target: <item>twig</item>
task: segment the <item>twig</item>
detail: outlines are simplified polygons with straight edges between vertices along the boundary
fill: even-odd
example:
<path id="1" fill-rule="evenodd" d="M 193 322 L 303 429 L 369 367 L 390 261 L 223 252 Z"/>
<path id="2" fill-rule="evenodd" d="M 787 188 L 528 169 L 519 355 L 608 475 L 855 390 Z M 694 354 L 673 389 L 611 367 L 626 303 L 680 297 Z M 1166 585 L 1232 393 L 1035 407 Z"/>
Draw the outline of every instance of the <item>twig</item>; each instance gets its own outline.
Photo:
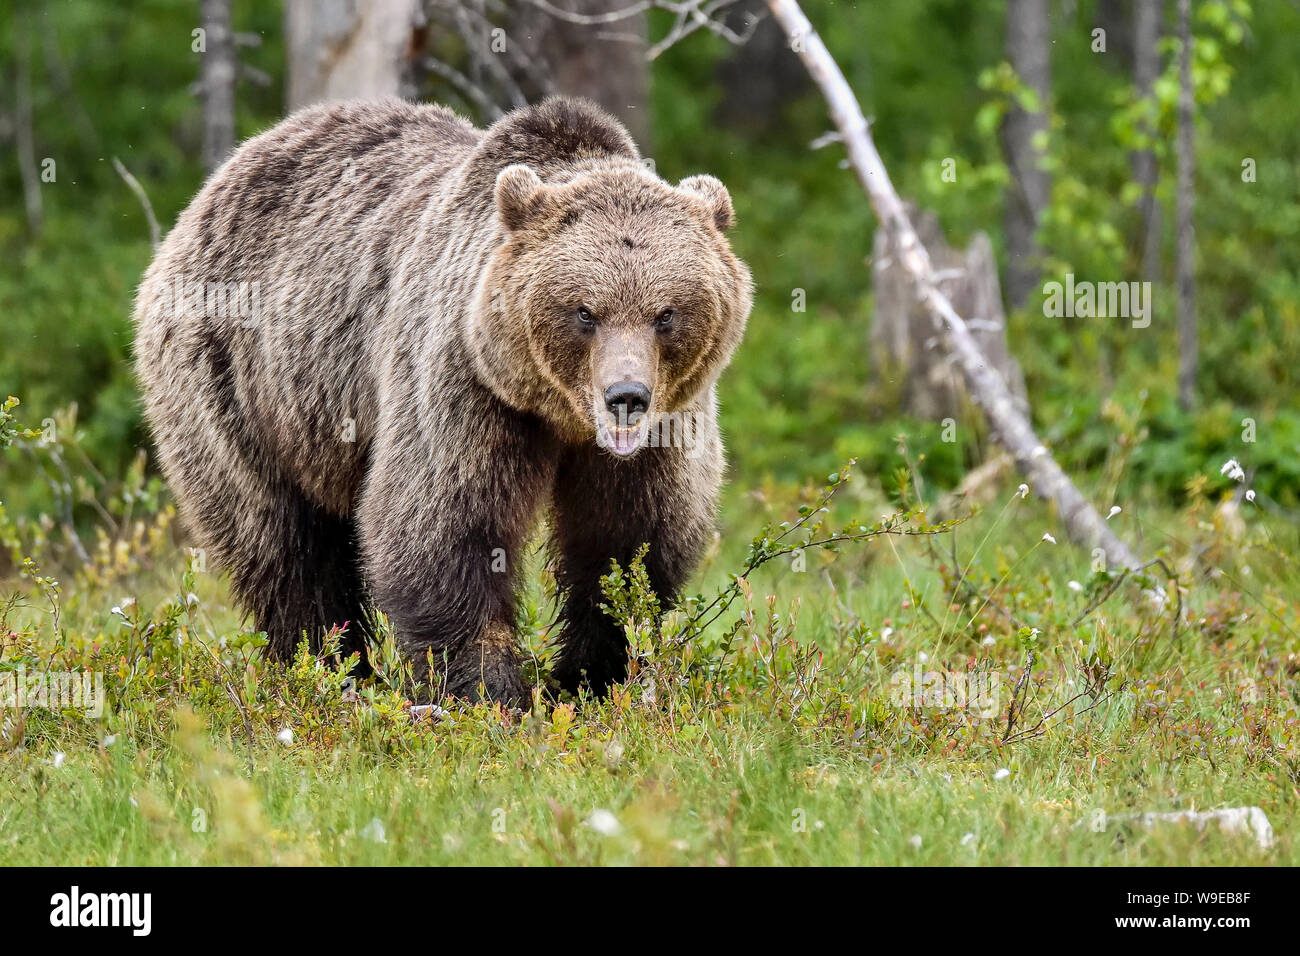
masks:
<path id="1" fill-rule="evenodd" d="M 947 351 L 960 368 L 969 391 L 986 416 L 999 443 L 1013 456 L 1021 472 L 1033 483 L 1035 494 L 1057 503 L 1066 531 L 1075 542 L 1087 547 L 1101 546 L 1110 562 L 1121 567 L 1135 568 L 1142 562 L 1106 524 L 1069 479 L 1035 433 L 998 371 L 985 359 L 966 322 L 939 287 L 929 257 L 895 189 L 873 141 L 870 129 L 848 82 L 795 0 L 767 0 L 768 6 L 823 95 L 845 145 L 849 161 L 887 234 L 902 266 L 915 284 L 917 297 L 931 315 Z"/>
<path id="2" fill-rule="evenodd" d="M 152 207 L 147 195 L 139 182 L 115 156 L 111 161 L 115 170 L 134 194 L 142 206 L 148 224 L 151 246 L 156 251 L 160 241 L 160 228 Z"/>

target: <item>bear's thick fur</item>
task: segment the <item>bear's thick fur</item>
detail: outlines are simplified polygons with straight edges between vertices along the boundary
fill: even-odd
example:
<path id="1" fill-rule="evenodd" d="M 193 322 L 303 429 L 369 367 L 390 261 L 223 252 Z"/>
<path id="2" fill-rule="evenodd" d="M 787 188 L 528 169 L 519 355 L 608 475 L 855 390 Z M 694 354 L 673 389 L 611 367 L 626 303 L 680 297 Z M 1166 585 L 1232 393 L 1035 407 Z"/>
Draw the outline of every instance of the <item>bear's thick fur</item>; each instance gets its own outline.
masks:
<path id="1" fill-rule="evenodd" d="M 197 542 L 230 571 L 234 592 L 268 636 L 270 654 L 285 659 L 305 634 L 318 643 L 324 628 L 349 621 L 347 649 L 360 649 L 372 603 L 390 616 L 401 648 L 422 668 L 429 654 L 448 694 L 516 702 L 526 699 L 514 634 L 518 559 L 541 512 L 550 509 L 557 579 L 563 593 L 561 647 L 554 673 L 564 687 L 603 690 L 626 675 L 626 644 L 618 628 L 599 609 L 599 577 L 648 542 L 647 570 L 655 590 L 669 602 L 691 570 L 710 531 L 723 464 L 715 417 L 714 383 L 740 339 L 751 303 L 751 277 L 722 234 L 732 219 L 730 197 L 717 179 L 698 175 L 671 187 L 646 169 L 625 129 L 590 103 L 557 98 L 510 114 L 481 132 L 446 109 L 394 100 L 339 103 L 306 109 L 242 146 L 208 181 L 161 246 L 137 293 L 136 365 L 162 466 Z"/>

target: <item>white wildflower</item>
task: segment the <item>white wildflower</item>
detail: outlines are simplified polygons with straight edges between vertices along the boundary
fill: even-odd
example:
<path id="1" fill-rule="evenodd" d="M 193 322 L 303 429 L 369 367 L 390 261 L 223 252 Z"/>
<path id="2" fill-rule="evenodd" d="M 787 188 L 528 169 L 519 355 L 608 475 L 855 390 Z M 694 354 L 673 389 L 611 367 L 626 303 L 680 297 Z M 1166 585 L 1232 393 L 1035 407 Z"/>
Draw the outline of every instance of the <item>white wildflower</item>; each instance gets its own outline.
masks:
<path id="1" fill-rule="evenodd" d="M 1057 544 L 1056 539 L 1049 532 L 1045 532 L 1041 540 L 1051 544 Z"/>
<path id="2" fill-rule="evenodd" d="M 1005 768 L 1000 768 L 994 773 L 993 778 L 996 781 L 1004 780 L 1011 775 L 1011 771 L 1004 767 Z"/>
<path id="3" fill-rule="evenodd" d="M 1111 507 L 1107 516 L 1106 521 L 1113 517 L 1121 513 L 1122 508 L 1116 505 Z"/>
<path id="4" fill-rule="evenodd" d="M 1228 460 L 1220 469 L 1221 475 L 1226 475 L 1236 481 L 1245 481 L 1245 475 L 1241 466 L 1235 458 Z"/>
<path id="5" fill-rule="evenodd" d="M 290 728 L 286 727 L 281 729 L 277 735 L 277 740 L 283 745 L 288 746 L 292 744 L 294 740 L 294 736 L 293 732 Z"/>
<path id="6" fill-rule="evenodd" d="M 605 836 L 610 837 L 616 836 L 622 832 L 622 826 L 614 814 L 607 810 L 598 808 L 593 810 L 585 822 L 588 827 Z"/>
<path id="7" fill-rule="evenodd" d="M 1021 499 L 1026 498 L 1030 490 L 1028 485 L 1022 482 L 1018 487 L 1018 494 Z"/>

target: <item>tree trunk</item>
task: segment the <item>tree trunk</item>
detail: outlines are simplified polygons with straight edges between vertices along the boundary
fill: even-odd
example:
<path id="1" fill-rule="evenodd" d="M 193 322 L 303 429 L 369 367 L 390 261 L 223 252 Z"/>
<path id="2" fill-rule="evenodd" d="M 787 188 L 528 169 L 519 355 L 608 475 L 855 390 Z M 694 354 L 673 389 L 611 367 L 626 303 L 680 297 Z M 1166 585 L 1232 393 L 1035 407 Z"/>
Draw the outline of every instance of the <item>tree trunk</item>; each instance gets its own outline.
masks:
<path id="1" fill-rule="evenodd" d="M 927 420 L 958 419 L 968 396 L 960 372 L 954 369 L 951 357 L 943 352 L 930 311 L 916 296 L 915 284 L 899 259 L 890 255 L 890 241 L 886 230 L 876 231 L 872 258 L 873 322 L 871 336 L 873 358 L 879 374 L 901 379 L 902 407 L 910 415 Z M 1029 413 L 1021 369 L 1008 350 L 1005 337 L 1005 320 L 996 262 L 988 236 L 979 232 L 965 252 L 954 250 L 945 240 L 937 216 L 929 211 L 916 216 L 908 206 L 920 239 L 936 271 L 936 280 L 959 314 L 968 317 L 968 324 L 980 351 L 1006 382 L 1016 400 L 1021 415 Z"/>
<path id="2" fill-rule="evenodd" d="M 1190 0 L 1178 0 L 1179 66 L 1179 93 L 1177 147 L 1177 285 L 1179 353 L 1178 390 L 1180 408 L 1189 412 L 1195 405 L 1198 356 L 1198 340 L 1196 311 L 1194 210 L 1195 192 L 1195 167 L 1194 134 L 1195 130 L 1194 97 L 1191 74 L 1192 40 L 1190 28 Z"/>
<path id="3" fill-rule="evenodd" d="M 1145 281 L 1158 282 L 1160 278 L 1160 208 L 1154 193 L 1159 175 L 1154 149 L 1141 149 L 1133 154 L 1132 162 L 1134 179 L 1143 189 L 1139 205 L 1142 222 L 1142 274 Z M 1160 72 L 1158 46 L 1163 16 L 1163 0 L 1134 0 L 1134 48 L 1133 75 L 1137 96 L 1150 103 L 1153 99 L 1155 82 Z M 1154 134 L 1151 123 L 1143 123 L 1139 129 L 1146 137 Z"/>
<path id="4" fill-rule="evenodd" d="M 838 66 L 795 0 L 768 0 L 768 5 L 823 94 L 853 168 L 876 213 L 882 229 L 889 235 L 891 254 L 899 259 L 914 283 L 918 298 L 927 306 L 943 346 L 961 372 L 972 397 L 980 405 L 999 444 L 1008 451 L 1039 497 L 1054 502 L 1070 539 L 1084 546 L 1100 548 L 1111 566 L 1134 569 L 1142 564 L 1078 491 L 1036 435 L 1004 381 L 980 352 L 968 325 L 939 287 L 926 248 L 921 244 L 877 150 L 861 108 Z"/>
<path id="5" fill-rule="evenodd" d="M 1114 59 L 1127 66 L 1133 54 L 1133 36 L 1128 29 L 1128 9 L 1130 2 L 1139 3 L 1143 0 L 1098 0 L 1093 15 L 1093 24 L 1104 31 L 1106 44 L 1105 57 Z"/>
<path id="6" fill-rule="evenodd" d="M 31 98 L 31 58 L 30 47 L 32 32 L 28 18 L 14 10 L 14 38 L 16 65 L 14 139 L 24 196 L 24 203 L 29 232 L 34 237 L 40 233 L 43 225 L 43 208 L 40 179 L 36 161 L 33 110 Z"/>
<path id="7" fill-rule="evenodd" d="M 287 57 L 287 108 L 292 111 L 312 103 L 354 97 L 398 96 L 410 91 L 413 35 L 423 16 L 418 0 L 285 0 L 285 22 Z"/>
<path id="8" fill-rule="evenodd" d="M 807 73 L 789 47 L 779 26 L 764 15 L 747 42 L 731 48 L 720 60 L 715 72 L 722 96 L 714 112 L 715 121 L 728 128 L 738 129 L 753 137 L 776 136 L 783 123 L 785 106 L 806 94 L 809 88 Z M 758 15 L 765 11 L 765 0 L 744 0 L 736 9 L 736 15 Z"/>
<path id="9" fill-rule="evenodd" d="M 607 23 L 577 23 L 532 4 L 522 3 L 516 7 L 509 33 L 526 46 L 529 55 L 548 74 L 555 92 L 589 98 L 616 116 L 627 128 L 644 153 L 649 148 L 650 125 L 649 104 L 648 26 L 645 11 Z M 627 0 L 572 0 L 554 5 L 579 17 L 598 17 L 633 7 Z M 531 100 L 541 91 L 529 90 Z"/>
<path id="10" fill-rule="evenodd" d="M 1007 298 L 1013 308 L 1023 307 L 1039 284 L 1041 251 L 1037 239 L 1037 231 L 1044 211 L 1050 200 L 1050 179 L 1041 166 L 1041 152 L 1034 144 L 1035 138 L 1049 129 L 1048 104 L 1051 90 L 1049 0 L 1008 0 L 1006 19 L 1006 51 L 1008 59 L 1023 84 L 1035 92 L 1039 101 L 1039 110 L 1029 113 L 1013 103 L 1005 118 L 1002 129 L 1003 148 L 1011 176 L 1005 212 L 1005 228 L 1008 258 Z"/>
<path id="11" fill-rule="evenodd" d="M 204 49 L 201 55 L 201 81 L 203 109 L 203 159 L 205 170 L 212 173 L 233 150 L 235 142 L 235 109 L 236 57 L 231 22 L 231 0 L 201 0 L 201 24 L 204 31 Z"/>

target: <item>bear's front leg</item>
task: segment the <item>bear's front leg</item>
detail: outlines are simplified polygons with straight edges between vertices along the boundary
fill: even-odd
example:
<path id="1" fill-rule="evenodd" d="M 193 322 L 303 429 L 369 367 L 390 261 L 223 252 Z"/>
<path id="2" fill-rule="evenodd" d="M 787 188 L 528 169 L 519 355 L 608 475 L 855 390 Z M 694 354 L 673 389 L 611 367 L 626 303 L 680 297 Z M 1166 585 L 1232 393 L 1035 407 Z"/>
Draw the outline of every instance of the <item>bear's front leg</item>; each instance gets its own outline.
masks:
<path id="1" fill-rule="evenodd" d="M 540 503 L 551 483 L 554 466 L 547 433 L 533 419 L 508 412 L 480 393 L 461 417 L 430 422 L 428 433 L 411 422 L 380 424 L 358 510 L 357 523 L 368 583 L 376 605 L 391 617 L 398 644 L 421 678 L 426 678 L 425 661 L 431 658 L 433 692 L 474 700 L 487 699 L 517 706 L 528 700 L 514 634 L 519 552 L 526 542 Z"/>
<path id="2" fill-rule="evenodd" d="M 649 544 L 644 563 L 650 583 L 664 609 L 671 607 L 696 564 L 713 527 L 715 501 L 722 474 L 721 448 L 711 414 L 700 419 L 688 447 L 645 447 L 630 459 L 619 459 L 594 444 L 563 452 L 557 469 L 554 494 L 554 547 L 558 557 L 557 582 L 563 595 L 559 657 L 552 673 L 563 689 L 573 692 L 584 686 L 600 696 L 627 676 L 628 645 L 621 627 L 601 610 L 600 578 L 609 572 L 612 559 L 627 569 L 643 544 Z"/>

